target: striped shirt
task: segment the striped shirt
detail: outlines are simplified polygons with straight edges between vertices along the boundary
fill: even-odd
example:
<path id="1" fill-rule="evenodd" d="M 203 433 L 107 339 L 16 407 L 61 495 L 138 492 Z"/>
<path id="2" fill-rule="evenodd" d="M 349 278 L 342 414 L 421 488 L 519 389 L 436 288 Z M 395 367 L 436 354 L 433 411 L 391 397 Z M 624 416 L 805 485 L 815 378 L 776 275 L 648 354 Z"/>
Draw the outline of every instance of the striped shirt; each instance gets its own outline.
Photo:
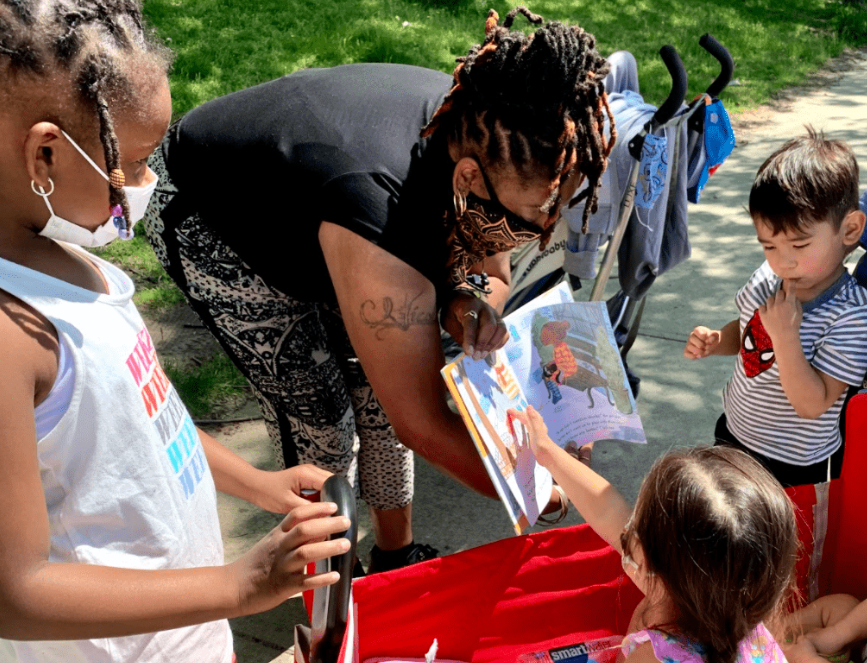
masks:
<path id="1" fill-rule="evenodd" d="M 763 328 L 756 330 L 755 313 L 780 286 L 781 281 L 765 262 L 737 294 L 736 301 L 740 313 L 741 347 L 734 373 L 722 393 L 729 431 L 745 446 L 769 457 L 793 465 L 804 466 L 822 461 L 835 452 L 841 444 L 839 419 L 846 392 L 820 417 L 812 420 L 799 417 L 785 395 L 779 377 L 779 369 L 769 349 L 762 345 Z M 846 272 L 830 287 L 815 299 L 804 304 L 800 335 L 803 352 L 808 362 L 817 370 L 849 385 L 861 385 L 867 373 L 867 292 Z M 749 325 L 750 333 L 743 334 Z"/>

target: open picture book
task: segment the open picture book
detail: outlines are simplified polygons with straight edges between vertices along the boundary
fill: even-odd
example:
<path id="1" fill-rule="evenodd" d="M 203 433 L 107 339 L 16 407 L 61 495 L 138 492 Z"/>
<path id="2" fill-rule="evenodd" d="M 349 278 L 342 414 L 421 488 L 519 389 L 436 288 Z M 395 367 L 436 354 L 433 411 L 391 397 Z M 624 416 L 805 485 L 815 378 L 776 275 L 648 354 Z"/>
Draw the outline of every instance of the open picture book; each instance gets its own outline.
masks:
<path id="1" fill-rule="evenodd" d="M 517 533 L 533 525 L 550 498 L 552 486 L 551 474 L 537 463 L 519 424 L 512 426 L 506 413 L 510 407 L 523 412 L 529 403 L 542 415 L 552 439 L 563 448 L 578 448 L 587 443 L 608 440 L 647 443 L 604 302 L 575 302 L 565 282 L 504 318 L 511 337 L 503 348 L 476 362 L 463 353 L 441 370 L 447 386 L 472 437 Z"/>

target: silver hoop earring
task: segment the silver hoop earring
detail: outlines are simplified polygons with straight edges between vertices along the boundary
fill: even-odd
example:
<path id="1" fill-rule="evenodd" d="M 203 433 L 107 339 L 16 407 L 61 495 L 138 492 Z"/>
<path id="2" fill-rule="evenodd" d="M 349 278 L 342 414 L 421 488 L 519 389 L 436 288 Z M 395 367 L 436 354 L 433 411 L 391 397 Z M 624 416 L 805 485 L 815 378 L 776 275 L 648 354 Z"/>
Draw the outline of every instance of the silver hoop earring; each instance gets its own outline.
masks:
<path id="1" fill-rule="evenodd" d="M 453 196 L 453 202 L 455 211 L 457 218 L 461 218 L 466 212 L 467 206 L 467 202 L 466 198 L 464 194 L 459 192 L 455 192 Z"/>
<path id="2" fill-rule="evenodd" d="M 48 177 L 48 182 L 50 186 L 50 189 L 47 193 L 42 186 L 36 185 L 35 181 L 31 179 L 31 188 L 35 194 L 40 196 L 46 198 L 52 194 L 54 190 L 54 184 L 52 179 Z"/>

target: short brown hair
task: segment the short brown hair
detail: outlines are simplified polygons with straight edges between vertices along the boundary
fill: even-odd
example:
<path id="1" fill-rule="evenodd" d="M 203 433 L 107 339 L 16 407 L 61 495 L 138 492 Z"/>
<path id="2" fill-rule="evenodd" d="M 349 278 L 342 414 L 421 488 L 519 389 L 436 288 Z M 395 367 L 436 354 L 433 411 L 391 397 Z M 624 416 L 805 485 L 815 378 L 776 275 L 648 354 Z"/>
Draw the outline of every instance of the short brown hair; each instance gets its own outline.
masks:
<path id="1" fill-rule="evenodd" d="M 855 156 L 850 147 L 843 141 L 828 139 L 808 125 L 807 134 L 788 141 L 772 154 L 760 167 L 750 193 L 749 210 L 754 220 L 759 218 L 770 226 L 774 234 L 795 230 L 806 225 L 829 221 L 837 231 L 848 212 L 858 209 L 859 170 Z"/>
<path id="2" fill-rule="evenodd" d="M 663 630 L 670 629 L 694 639 L 704 647 L 707 663 L 731 663 L 736 659 L 738 645 L 758 624 L 780 610 L 794 584 L 794 568 L 799 544 L 793 505 L 777 480 L 755 460 L 737 449 L 719 446 L 669 452 L 655 463 L 642 484 L 630 527 L 623 535 L 627 543 L 635 537 L 642 547 L 648 572 L 654 574 L 653 581 L 662 582 L 675 609 L 673 624 L 652 625 Z"/>

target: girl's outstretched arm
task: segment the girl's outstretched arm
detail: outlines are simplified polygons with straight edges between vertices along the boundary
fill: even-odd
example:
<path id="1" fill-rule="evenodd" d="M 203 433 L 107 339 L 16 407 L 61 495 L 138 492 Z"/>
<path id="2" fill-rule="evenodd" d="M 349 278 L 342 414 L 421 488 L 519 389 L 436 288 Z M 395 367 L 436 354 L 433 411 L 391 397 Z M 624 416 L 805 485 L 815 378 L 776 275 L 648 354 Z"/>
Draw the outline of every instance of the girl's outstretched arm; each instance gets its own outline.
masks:
<path id="1" fill-rule="evenodd" d="M 548 436 L 547 428 L 540 414 L 530 405 L 524 413 L 509 409 L 513 419 L 522 423 L 528 433 L 530 446 L 538 462 L 549 470 L 557 484 L 561 486 L 587 523 L 608 543 L 621 553 L 620 535 L 633 510 L 617 490 L 605 479 L 561 448 Z"/>

